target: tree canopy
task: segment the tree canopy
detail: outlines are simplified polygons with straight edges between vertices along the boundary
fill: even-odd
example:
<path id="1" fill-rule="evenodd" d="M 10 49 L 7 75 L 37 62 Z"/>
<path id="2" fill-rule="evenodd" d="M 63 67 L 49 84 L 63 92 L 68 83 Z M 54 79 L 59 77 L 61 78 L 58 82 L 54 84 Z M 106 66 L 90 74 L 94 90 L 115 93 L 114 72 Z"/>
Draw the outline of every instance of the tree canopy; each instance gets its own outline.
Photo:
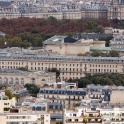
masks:
<path id="1" fill-rule="evenodd" d="M 53 69 L 48 69 L 49 72 L 56 72 L 56 77 L 57 79 L 60 75 L 60 71 L 56 69 L 58 68 L 51 68 Z"/>
<path id="2" fill-rule="evenodd" d="M 115 73 L 110 74 L 112 73 L 106 73 L 104 74 L 93 74 L 95 75 L 88 74 L 84 77 L 80 79 L 73 79 L 75 80 L 70 79 L 67 81 L 72 82 L 78 82 L 78 87 L 81 88 L 86 87 L 86 85 L 93 84 L 98 85 L 96 84 L 105 85 L 111 85 L 124 86 L 124 75 L 119 74 Z"/>
<path id="3" fill-rule="evenodd" d="M 9 99 L 12 99 L 12 97 L 15 97 L 18 101 L 19 97 L 19 96 L 15 94 L 12 94 L 11 91 L 6 89 L 5 91 L 5 95 L 8 96 Z"/>
<path id="4" fill-rule="evenodd" d="M 40 18 L 16 18 L 10 19 L 2 18 L 0 21 L 0 27 L 1 31 L 2 31 L 10 35 L 16 35 L 24 32 L 28 32 L 34 34 L 40 34 L 38 33 L 47 34 L 73 34 L 79 32 L 91 32 L 102 33 L 104 32 L 104 28 L 102 27 L 109 27 L 110 25 L 115 28 L 123 28 L 124 26 L 124 25 L 123 21 L 116 20 L 98 19 L 89 19 L 71 20 L 57 20 L 57 19 L 53 17 L 50 17 L 46 19 Z"/>
<path id="5" fill-rule="evenodd" d="M 37 92 L 38 94 L 40 89 L 37 85 L 33 84 L 25 84 L 24 88 L 25 86 L 29 92 L 31 96 L 36 97 L 37 97 Z"/>
<path id="6" fill-rule="evenodd" d="M 104 53 L 96 51 L 93 51 L 91 54 L 92 57 L 100 57 L 98 56 L 105 57 L 119 57 L 119 52 L 113 50 L 111 51 L 109 52 L 111 53 Z"/>
<path id="7" fill-rule="evenodd" d="M 102 27 L 107 27 L 111 25 L 112 27 L 116 28 L 120 28 L 124 27 L 124 24 L 118 20 L 110 20 L 104 19 L 106 20 L 100 19 L 89 19 L 71 20 L 57 20 L 57 19 L 53 17 L 50 17 L 46 19 L 40 18 L 18 18 L 10 19 L 2 18 L 0 21 L 0 29 L 8 35 L 4 36 L 6 37 L 0 36 L 0 48 L 11 47 L 23 47 L 25 48 L 30 46 L 37 47 L 42 47 L 42 42 L 47 39 L 54 35 L 62 35 L 60 34 L 71 36 L 74 34 L 79 33 L 84 33 L 82 32 L 89 33 L 93 32 L 98 33 L 102 33 L 104 32 L 104 28 Z M 102 38 L 106 40 L 106 46 L 109 46 L 109 42 L 111 38 L 111 37 L 109 38 Z M 9 43 L 6 45 L 4 44 L 6 40 Z M 116 23 L 119 21 L 121 23 Z"/>

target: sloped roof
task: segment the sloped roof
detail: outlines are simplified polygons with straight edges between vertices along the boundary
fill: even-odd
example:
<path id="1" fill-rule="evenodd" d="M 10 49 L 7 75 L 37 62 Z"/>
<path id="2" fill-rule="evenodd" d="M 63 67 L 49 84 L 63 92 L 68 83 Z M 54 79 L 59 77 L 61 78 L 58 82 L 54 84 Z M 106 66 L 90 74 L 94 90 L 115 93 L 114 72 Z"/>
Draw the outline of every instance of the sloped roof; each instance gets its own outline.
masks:
<path id="1" fill-rule="evenodd" d="M 0 35 L 5 35 L 5 33 L 1 31 L 0 30 Z"/>
<path id="2" fill-rule="evenodd" d="M 0 6 L 2 7 L 6 7 L 11 5 L 13 3 L 6 1 L 0 1 Z"/>
<path id="3" fill-rule="evenodd" d="M 64 43 L 73 43 L 78 42 L 73 38 L 69 37 L 65 37 L 67 38 L 64 38 Z"/>
<path id="4" fill-rule="evenodd" d="M 65 43 L 74 43 L 78 41 L 73 38 L 67 36 L 57 35 L 56 35 L 52 37 L 43 42 L 45 44 L 61 44 L 62 42 Z"/>

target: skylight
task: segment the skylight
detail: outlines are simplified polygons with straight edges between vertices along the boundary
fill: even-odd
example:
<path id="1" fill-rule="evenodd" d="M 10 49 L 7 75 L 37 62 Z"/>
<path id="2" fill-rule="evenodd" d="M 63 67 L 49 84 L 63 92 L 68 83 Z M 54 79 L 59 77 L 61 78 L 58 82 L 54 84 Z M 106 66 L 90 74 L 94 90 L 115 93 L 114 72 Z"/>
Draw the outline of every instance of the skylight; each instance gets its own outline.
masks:
<path id="1" fill-rule="evenodd" d="M 59 39 L 57 38 L 53 40 L 54 42 L 59 41 Z"/>

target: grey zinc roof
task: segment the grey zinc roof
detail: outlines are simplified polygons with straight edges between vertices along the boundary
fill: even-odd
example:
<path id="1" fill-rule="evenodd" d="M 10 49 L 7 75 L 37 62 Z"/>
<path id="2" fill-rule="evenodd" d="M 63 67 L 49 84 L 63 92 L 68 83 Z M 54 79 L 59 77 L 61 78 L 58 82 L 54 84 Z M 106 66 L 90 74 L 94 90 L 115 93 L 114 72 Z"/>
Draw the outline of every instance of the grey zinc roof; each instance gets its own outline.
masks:
<path id="1" fill-rule="evenodd" d="M 0 6 L 2 7 L 6 7 L 11 5 L 13 3 L 5 1 L 0 1 Z"/>
<path id="2" fill-rule="evenodd" d="M 54 102 L 50 103 L 47 104 L 51 105 L 62 105 L 62 104 L 57 102 Z"/>
<path id="3" fill-rule="evenodd" d="M 5 33 L 1 31 L 0 30 L 0 35 L 5 35 Z"/>
<path id="4" fill-rule="evenodd" d="M 32 56 L 26 55 L 28 56 L 24 55 L 12 55 L 10 56 L 1 56 L 0 59 L 14 59 L 21 60 L 26 59 L 24 60 L 28 59 L 26 60 L 32 60 L 30 59 L 35 60 L 43 60 L 47 61 L 45 60 L 52 61 L 74 61 L 77 62 L 75 61 L 83 62 L 81 61 L 86 62 L 115 62 L 120 63 L 124 62 L 124 58 L 114 57 L 86 57 L 72 56 Z"/>
<path id="5" fill-rule="evenodd" d="M 30 72 L 27 71 L 15 70 L 4 69 L 0 69 L 0 73 L 17 73 L 24 74 L 28 74 Z"/>
<path id="6" fill-rule="evenodd" d="M 52 37 L 43 42 L 45 44 L 59 44 L 63 41 L 61 40 L 65 40 L 63 39 L 67 37 L 68 36 L 64 36 L 56 35 Z"/>
<path id="7" fill-rule="evenodd" d="M 53 113 L 52 112 L 51 117 L 62 117 L 62 114 L 58 113 Z"/>

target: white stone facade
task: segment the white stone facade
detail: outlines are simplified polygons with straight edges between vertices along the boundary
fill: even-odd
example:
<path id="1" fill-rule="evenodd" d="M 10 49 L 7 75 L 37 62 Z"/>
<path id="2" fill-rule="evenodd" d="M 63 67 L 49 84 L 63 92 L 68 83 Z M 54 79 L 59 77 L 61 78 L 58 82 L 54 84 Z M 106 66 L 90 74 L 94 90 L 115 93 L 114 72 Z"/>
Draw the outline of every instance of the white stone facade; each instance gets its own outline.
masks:
<path id="1" fill-rule="evenodd" d="M 47 73 L 43 71 L 33 72 L 22 71 L 16 70 L 0 70 L 0 83 L 5 84 L 13 85 L 17 84 L 24 85 L 27 83 L 35 84 L 41 86 L 45 85 L 43 84 L 55 83 L 56 81 L 56 74 L 51 72 Z"/>
<path id="2" fill-rule="evenodd" d="M 1 124 L 14 124 L 12 123 L 21 124 L 50 124 L 50 114 L 42 112 L 40 113 L 0 113 L 0 120 Z"/>

